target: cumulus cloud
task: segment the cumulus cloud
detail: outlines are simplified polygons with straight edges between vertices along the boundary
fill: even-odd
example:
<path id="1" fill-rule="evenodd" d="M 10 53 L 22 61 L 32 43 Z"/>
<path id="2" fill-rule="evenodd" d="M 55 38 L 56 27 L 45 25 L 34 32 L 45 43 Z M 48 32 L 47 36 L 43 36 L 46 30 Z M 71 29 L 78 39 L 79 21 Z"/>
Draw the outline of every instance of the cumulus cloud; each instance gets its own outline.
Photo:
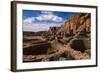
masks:
<path id="1" fill-rule="evenodd" d="M 35 21 L 35 17 L 30 17 L 26 19 L 23 21 L 26 22 L 32 23 L 32 21 Z"/>
<path id="2" fill-rule="evenodd" d="M 62 22 L 63 20 L 63 18 L 53 14 L 52 12 L 40 12 L 43 13 L 39 16 L 35 18 L 38 20 L 41 21 L 51 21 L 58 22 Z"/>
<path id="3" fill-rule="evenodd" d="M 23 30 L 26 31 L 34 31 L 35 32 L 40 31 L 44 31 L 49 29 L 49 27 L 58 26 L 60 26 L 62 21 L 63 21 L 63 18 L 53 14 L 53 12 L 47 12 L 49 11 L 45 12 L 47 11 L 41 11 L 41 14 L 35 17 L 29 17 L 23 20 Z M 50 21 L 49 23 L 47 22 Z M 45 22 L 47 23 L 42 23 Z M 50 24 L 50 22 L 51 22 L 51 23 Z"/>
<path id="4" fill-rule="evenodd" d="M 24 20 L 25 23 L 31 23 L 37 20 L 40 21 L 45 21 L 58 22 L 58 23 L 63 21 L 63 18 L 53 14 L 53 12 L 50 12 L 42 11 L 40 15 L 35 17 L 29 17 L 25 19 Z"/>
<path id="5" fill-rule="evenodd" d="M 42 14 L 53 14 L 53 12 L 49 11 L 41 11 Z"/>

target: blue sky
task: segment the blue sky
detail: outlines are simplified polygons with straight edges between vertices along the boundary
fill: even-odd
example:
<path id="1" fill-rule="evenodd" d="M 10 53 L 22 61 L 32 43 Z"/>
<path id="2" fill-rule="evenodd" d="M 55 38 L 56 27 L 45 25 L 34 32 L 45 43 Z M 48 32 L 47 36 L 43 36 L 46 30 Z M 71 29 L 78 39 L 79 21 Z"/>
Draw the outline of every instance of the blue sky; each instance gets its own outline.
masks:
<path id="1" fill-rule="evenodd" d="M 49 27 L 57 26 L 61 26 L 64 22 L 66 20 L 71 16 L 76 14 L 77 13 L 69 12 L 63 12 L 49 11 L 44 11 L 30 10 L 23 10 L 23 18 L 22 16 L 23 22 L 23 31 L 31 31 L 35 32 L 40 31 L 45 31 L 49 29 Z"/>

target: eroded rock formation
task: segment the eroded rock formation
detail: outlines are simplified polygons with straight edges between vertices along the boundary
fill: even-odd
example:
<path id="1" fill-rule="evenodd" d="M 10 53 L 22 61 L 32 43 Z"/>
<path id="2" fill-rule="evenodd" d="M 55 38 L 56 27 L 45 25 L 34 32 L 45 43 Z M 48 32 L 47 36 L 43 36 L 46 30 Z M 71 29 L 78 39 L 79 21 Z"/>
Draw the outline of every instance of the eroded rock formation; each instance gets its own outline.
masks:
<path id="1" fill-rule="evenodd" d="M 43 61 L 51 61 L 66 60 L 75 60 L 86 59 L 90 59 L 91 57 L 91 45 L 90 47 L 91 43 L 91 14 L 87 13 L 78 13 L 80 14 L 76 13 L 78 14 L 71 16 L 67 21 L 66 20 L 64 24 L 59 27 L 50 27 L 50 29 L 46 32 L 42 32 L 38 34 L 42 35 L 43 39 L 45 39 L 45 41 L 51 43 L 51 47 L 50 47 L 44 50 L 46 50 L 46 53 L 43 54 L 43 52 L 40 56 L 40 54 L 36 55 L 28 54 L 30 55 L 24 55 L 23 59 L 25 63 L 26 62 L 30 62 Z M 34 47 L 29 50 L 30 52 L 33 48 L 34 50 Z M 42 48 L 41 51 L 42 53 Z M 34 54 L 34 51 L 33 52 Z"/>

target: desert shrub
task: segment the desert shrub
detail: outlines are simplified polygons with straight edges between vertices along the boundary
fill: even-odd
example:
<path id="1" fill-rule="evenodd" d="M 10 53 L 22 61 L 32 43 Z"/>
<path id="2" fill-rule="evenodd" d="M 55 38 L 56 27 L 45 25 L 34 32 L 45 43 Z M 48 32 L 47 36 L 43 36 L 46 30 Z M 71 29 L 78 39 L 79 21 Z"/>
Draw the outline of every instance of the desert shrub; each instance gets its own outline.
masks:
<path id="1" fill-rule="evenodd" d="M 88 49 L 84 51 L 86 52 L 86 53 L 90 55 L 91 55 L 91 51 L 92 50 Z"/>
<path id="2" fill-rule="evenodd" d="M 51 60 L 49 61 L 58 61 L 61 56 L 61 54 L 57 55 L 55 55 L 49 59 Z"/>
<path id="3" fill-rule="evenodd" d="M 48 48 L 47 53 L 47 54 L 51 54 L 55 52 L 54 51 L 53 48 Z"/>
<path id="4" fill-rule="evenodd" d="M 64 51 L 63 56 L 66 57 L 66 60 L 74 60 L 74 59 L 70 54 L 69 52 L 65 52 Z"/>
<path id="5" fill-rule="evenodd" d="M 65 60 L 74 60 L 74 58 L 67 52 L 63 52 L 62 54 L 58 54 L 53 56 L 53 57 L 50 58 L 50 61 L 57 61 L 62 60 L 60 61 Z"/>

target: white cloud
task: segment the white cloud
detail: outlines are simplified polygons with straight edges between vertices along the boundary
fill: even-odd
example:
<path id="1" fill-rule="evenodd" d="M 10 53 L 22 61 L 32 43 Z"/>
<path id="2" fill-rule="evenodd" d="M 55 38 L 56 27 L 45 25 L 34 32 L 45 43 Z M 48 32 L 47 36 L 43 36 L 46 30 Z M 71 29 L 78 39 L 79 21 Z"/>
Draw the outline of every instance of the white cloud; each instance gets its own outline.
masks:
<path id="1" fill-rule="evenodd" d="M 41 21 L 45 20 L 43 21 L 48 21 L 48 20 L 56 22 L 62 22 L 63 20 L 63 18 L 53 14 L 54 13 L 48 12 L 41 12 L 44 13 L 39 16 L 35 18 L 40 21 Z"/>
<path id="2" fill-rule="evenodd" d="M 51 19 L 54 21 L 58 22 L 62 22 L 63 20 L 61 17 L 55 16 Z"/>
<path id="3" fill-rule="evenodd" d="M 35 17 L 29 17 L 23 21 L 26 22 L 32 23 L 32 21 L 35 21 Z"/>
<path id="4" fill-rule="evenodd" d="M 53 12 L 47 12 L 49 11 L 45 12 L 47 11 L 42 11 L 40 15 L 36 17 L 29 17 L 23 20 L 25 21 L 22 21 L 29 24 L 33 24 L 31 23 L 34 22 L 36 20 L 41 21 L 45 21 L 58 22 L 58 23 L 63 21 L 63 18 L 53 14 Z"/>
<path id="5" fill-rule="evenodd" d="M 41 11 L 42 14 L 53 14 L 53 12 L 49 11 Z"/>
<path id="6" fill-rule="evenodd" d="M 26 31 L 34 31 L 35 32 L 40 31 L 44 31 L 49 29 L 49 27 L 58 26 L 62 25 L 59 23 L 63 21 L 63 18 L 55 15 L 54 16 L 53 12 L 50 12 L 42 11 L 40 15 L 36 17 L 29 17 L 23 20 L 23 30 Z M 47 21 L 56 22 L 54 23 L 42 23 L 42 21 Z M 36 22 L 35 22 L 33 21 L 38 21 Z M 37 22 L 39 21 L 41 22 Z M 58 22 L 58 23 L 57 24 L 57 22 Z"/>

